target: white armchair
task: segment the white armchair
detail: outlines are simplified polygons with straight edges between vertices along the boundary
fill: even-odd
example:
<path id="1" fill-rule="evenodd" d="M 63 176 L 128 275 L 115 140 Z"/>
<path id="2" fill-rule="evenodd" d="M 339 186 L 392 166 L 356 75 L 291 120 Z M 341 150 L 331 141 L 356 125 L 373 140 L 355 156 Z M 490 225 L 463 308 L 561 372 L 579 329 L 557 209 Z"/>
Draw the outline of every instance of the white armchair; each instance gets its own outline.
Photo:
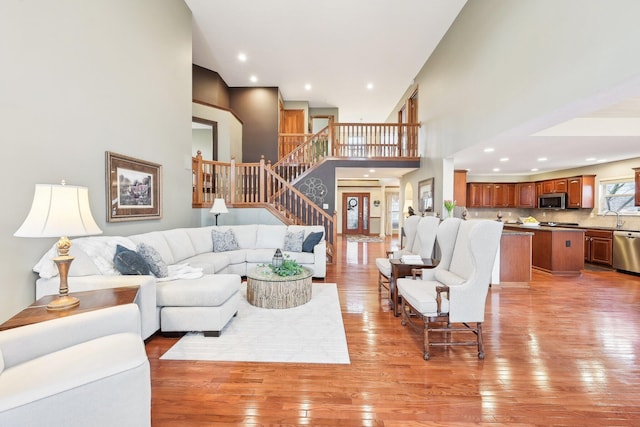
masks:
<path id="1" fill-rule="evenodd" d="M 140 315 L 136 304 L 128 304 L 70 316 L 0 332 L 0 426 L 133 426 L 150 426 L 151 389 L 149 364 L 140 332 Z"/>
<path id="2" fill-rule="evenodd" d="M 422 217 L 414 216 L 410 216 L 405 222 L 403 229 L 406 239 L 403 246 L 400 250 L 392 251 L 387 251 L 387 258 L 376 258 L 376 265 L 379 271 L 378 284 L 378 288 L 379 292 L 383 287 L 388 287 L 391 270 L 390 258 L 399 258 L 405 254 L 414 254 L 419 255 L 423 258 L 432 258 L 435 245 L 436 235 L 440 219 L 434 216 Z"/>
<path id="3" fill-rule="evenodd" d="M 440 263 L 435 269 L 423 269 L 421 280 L 414 278 L 398 279 L 397 284 L 399 292 L 402 297 L 402 325 L 409 324 L 422 331 L 424 336 L 424 360 L 430 359 L 429 346 L 460 345 L 477 345 L 479 359 L 484 359 L 484 347 L 482 333 L 482 321 L 484 323 L 485 303 L 491 279 L 492 269 L 501 237 L 503 224 L 501 222 L 486 220 L 470 220 L 461 222 L 454 239 L 448 240 L 439 234 L 438 240 L 442 254 Z M 440 342 L 430 340 L 429 333 L 435 331 L 448 333 L 464 331 L 476 334 L 476 340 L 471 342 L 454 341 L 450 339 Z M 462 327 L 452 327 L 451 323 L 461 323 Z"/>

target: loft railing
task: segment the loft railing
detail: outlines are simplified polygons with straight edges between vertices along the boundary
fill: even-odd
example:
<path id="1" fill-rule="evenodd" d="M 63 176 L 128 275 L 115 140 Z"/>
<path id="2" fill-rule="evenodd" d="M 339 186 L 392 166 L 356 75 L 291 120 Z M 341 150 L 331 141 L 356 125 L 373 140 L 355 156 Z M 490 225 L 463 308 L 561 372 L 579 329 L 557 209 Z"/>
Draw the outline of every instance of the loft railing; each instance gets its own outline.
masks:
<path id="1" fill-rule="evenodd" d="M 418 158 L 418 134 L 419 124 L 391 124 L 387 123 L 379 124 L 334 123 L 330 132 L 330 145 L 332 156 L 340 158 Z"/>
<path id="2" fill-rule="evenodd" d="M 324 156 L 342 158 L 418 158 L 418 131 L 421 124 L 404 124 L 392 123 L 370 124 L 348 123 L 333 123 L 316 134 L 280 134 L 279 153 L 279 163 L 290 163 L 300 162 L 298 156 L 290 160 L 289 155 L 300 151 L 314 153 L 320 149 L 324 148 Z M 318 143 L 316 142 L 321 141 L 325 144 L 314 149 L 308 147 Z"/>
<path id="3" fill-rule="evenodd" d="M 324 226 L 329 260 L 332 263 L 337 230 L 336 213 L 330 215 L 320 208 L 285 179 L 272 170 L 270 162 L 265 162 L 263 157 L 258 163 L 238 163 L 232 158 L 230 163 L 204 160 L 199 152 L 192 160 L 192 207 L 197 208 L 204 208 L 211 207 L 215 198 L 224 198 L 227 204 L 232 207 L 263 207 L 271 211 L 287 224 L 314 225 Z"/>
<path id="4" fill-rule="evenodd" d="M 288 181 L 293 182 L 304 173 L 313 167 L 326 157 L 360 159 L 415 159 L 419 158 L 418 147 L 418 136 L 419 124 L 370 124 L 336 123 L 328 126 L 315 134 L 280 134 L 279 159 L 273 166 L 273 170 Z"/>

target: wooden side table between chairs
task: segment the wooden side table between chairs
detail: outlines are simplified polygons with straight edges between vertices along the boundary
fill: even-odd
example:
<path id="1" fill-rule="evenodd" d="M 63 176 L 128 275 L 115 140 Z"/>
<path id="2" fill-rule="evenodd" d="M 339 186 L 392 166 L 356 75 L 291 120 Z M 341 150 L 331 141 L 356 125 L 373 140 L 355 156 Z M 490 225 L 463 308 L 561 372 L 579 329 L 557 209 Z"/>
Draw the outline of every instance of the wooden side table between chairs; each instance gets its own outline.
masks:
<path id="1" fill-rule="evenodd" d="M 390 259 L 391 269 L 391 275 L 389 279 L 390 305 L 393 311 L 394 316 L 398 317 L 400 314 L 400 298 L 396 284 L 397 278 L 403 277 L 411 275 L 411 270 L 415 268 L 429 269 L 437 266 L 440 261 L 429 258 L 422 258 L 422 264 L 403 263 L 401 259 Z"/>

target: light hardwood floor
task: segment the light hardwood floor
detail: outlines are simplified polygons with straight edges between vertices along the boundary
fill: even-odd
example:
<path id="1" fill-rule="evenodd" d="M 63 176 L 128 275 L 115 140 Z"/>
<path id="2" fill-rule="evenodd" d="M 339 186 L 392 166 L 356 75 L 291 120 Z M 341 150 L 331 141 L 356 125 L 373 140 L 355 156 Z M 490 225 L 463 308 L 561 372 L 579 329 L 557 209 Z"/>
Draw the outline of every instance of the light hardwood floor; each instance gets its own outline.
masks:
<path id="1" fill-rule="evenodd" d="M 477 425 L 500 426 L 639 426 L 640 420 L 640 277 L 614 272 L 585 271 L 579 278 L 559 278 L 536 272 L 528 287 L 494 286 L 489 290 L 484 327 L 486 359 L 478 360 L 474 347 L 433 348 L 429 362 L 422 360 L 421 335 L 402 325 L 389 310 L 387 296 L 378 294 L 375 260 L 398 241 L 388 239 L 383 243 L 348 243 L 340 237 L 336 265 L 329 265 L 326 282 L 337 282 L 351 361 L 350 365 L 162 361 L 158 358 L 177 340 L 154 336 L 146 345 L 151 365 L 153 426 L 254 426 L 297 425 L 320 426 L 464 426 Z"/>

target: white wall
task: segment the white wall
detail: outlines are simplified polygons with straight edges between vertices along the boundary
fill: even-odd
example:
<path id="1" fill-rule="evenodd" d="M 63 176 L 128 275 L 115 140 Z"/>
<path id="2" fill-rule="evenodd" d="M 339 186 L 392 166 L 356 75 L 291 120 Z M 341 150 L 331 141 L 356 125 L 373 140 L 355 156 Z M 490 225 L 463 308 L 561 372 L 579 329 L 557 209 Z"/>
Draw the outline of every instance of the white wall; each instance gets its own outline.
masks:
<path id="1" fill-rule="evenodd" d="M 198 151 L 200 151 L 203 159 L 208 160 L 213 160 L 213 130 L 211 126 L 207 126 L 207 128 L 196 128 L 192 129 L 192 156 L 196 157 Z"/>
<path id="2" fill-rule="evenodd" d="M 30 270 L 56 239 L 29 239 L 12 237 L 28 213 L 36 183 L 58 183 L 64 178 L 69 184 L 89 186 L 90 203 L 97 223 L 107 235 L 127 234 L 192 225 L 195 218 L 191 211 L 191 171 L 185 161 L 191 154 L 191 12 L 182 1 L 129 0 L 93 0 L 41 1 L 3 0 L 0 4 L 0 52 L 0 141 L 2 145 L 0 198 L 5 202 L 0 222 L 0 257 L 2 261 L 3 279 L 0 283 L 0 320 L 4 320 L 34 301 L 35 276 Z M 162 220 L 119 223 L 106 223 L 105 202 L 105 154 L 107 150 L 161 164 L 163 168 L 163 216 Z"/>
<path id="3" fill-rule="evenodd" d="M 451 157 L 459 150 L 485 142 L 502 140 L 516 130 L 529 129 L 533 131 L 562 119 L 561 114 L 569 114 L 568 107 L 583 108 L 604 92 L 614 87 L 619 87 L 640 77 L 640 56 L 635 54 L 640 34 L 637 18 L 640 14 L 640 3 L 635 0 L 619 0 L 608 2 L 589 0 L 484 0 L 467 3 L 435 51 L 417 75 L 415 81 L 419 89 L 419 120 L 422 124 L 419 135 L 424 160 L 420 171 L 406 177 L 413 182 L 432 176 L 436 177 L 436 207 L 441 203 L 441 160 Z M 390 113 L 389 120 L 393 122 L 400 107 L 416 87 L 411 85 Z"/>
<path id="4" fill-rule="evenodd" d="M 242 162 L 242 123 L 229 111 L 197 103 L 192 103 L 192 116 L 216 122 L 218 123 L 218 161 L 229 162 L 233 156 L 237 162 Z"/>

